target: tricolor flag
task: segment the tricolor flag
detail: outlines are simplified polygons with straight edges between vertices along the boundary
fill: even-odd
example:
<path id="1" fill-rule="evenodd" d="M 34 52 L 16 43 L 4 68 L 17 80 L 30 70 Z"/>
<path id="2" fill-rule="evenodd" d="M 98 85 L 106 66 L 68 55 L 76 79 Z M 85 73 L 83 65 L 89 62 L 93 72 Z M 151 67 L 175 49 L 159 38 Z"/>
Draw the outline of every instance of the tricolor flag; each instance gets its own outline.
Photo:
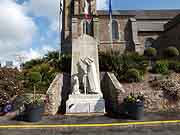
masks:
<path id="1" fill-rule="evenodd" d="M 109 0 L 109 15 L 112 16 L 112 0 Z"/>
<path id="2" fill-rule="evenodd" d="M 89 0 L 85 0 L 84 5 L 84 15 L 86 20 L 92 19 L 90 18 L 89 9 L 90 7 Z"/>

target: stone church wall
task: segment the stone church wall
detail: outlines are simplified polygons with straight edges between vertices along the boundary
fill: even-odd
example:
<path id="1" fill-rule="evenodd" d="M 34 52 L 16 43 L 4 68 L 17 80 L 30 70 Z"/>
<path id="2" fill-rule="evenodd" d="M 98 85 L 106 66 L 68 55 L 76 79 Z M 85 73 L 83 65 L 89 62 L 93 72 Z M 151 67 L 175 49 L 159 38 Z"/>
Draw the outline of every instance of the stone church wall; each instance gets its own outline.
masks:
<path id="1" fill-rule="evenodd" d="M 167 28 L 165 32 L 157 39 L 156 43 L 157 45 L 156 47 L 159 51 L 160 49 L 160 54 L 162 54 L 164 48 L 166 48 L 170 46 L 174 46 L 178 48 L 179 50 L 180 48 L 180 20 L 177 20 L 175 19 L 174 25 L 171 25 L 170 23 L 165 25 Z M 180 18 L 180 14 L 178 17 Z M 168 29 L 168 25 L 170 26 Z M 174 22 L 170 22 L 172 23 Z"/>
<path id="2" fill-rule="evenodd" d="M 114 16 L 113 19 L 117 21 L 118 25 L 119 39 L 117 40 L 113 40 L 113 49 L 120 51 L 120 53 L 122 53 L 127 50 L 130 49 L 132 49 L 132 47 L 130 47 L 132 43 L 131 36 L 131 28 L 129 22 L 129 17 L 127 16 Z M 109 16 L 99 16 L 99 48 L 100 51 L 109 51 L 107 50 L 111 49 L 110 33 L 109 26 Z"/>
<path id="3" fill-rule="evenodd" d="M 146 48 L 146 43 L 148 40 L 149 39 L 153 39 L 154 41 L 158 38 L 161 33 L 162 32 L 139 32 L 138 35 L 138 40 L 140 43 L 140 45 L 139 45 L 141 49 L 140 48 L 140 53 L 143 54 L 143 53 Z"/>

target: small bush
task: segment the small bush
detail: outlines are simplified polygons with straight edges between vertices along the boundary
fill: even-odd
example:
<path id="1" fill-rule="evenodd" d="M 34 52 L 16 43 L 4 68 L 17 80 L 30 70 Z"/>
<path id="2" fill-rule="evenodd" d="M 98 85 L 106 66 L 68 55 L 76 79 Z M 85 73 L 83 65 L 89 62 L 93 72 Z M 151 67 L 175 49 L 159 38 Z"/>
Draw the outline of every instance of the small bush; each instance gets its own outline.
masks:
<path id="1" fill-rule="evenodd" d="M 30 80 L 32 83 L 36 83 L 40 81 L 42 77 L 40 73 L 38 72 L 31 72 L 30 75 Z"/>
<path id="2" fill-rule="evenodd" d="M 168 61 L 168 67 L 170 70 L 174 70 L 176 66 L 178 63 L 178 61 L 173 60 L 169 60 L 171 61 Z"/>
<path id="3" fill-rule="evenodd" d="M 163 74 L 168 72 L 168 62 L 164 60 L 161 60 L 157 61 L 153 67 L 153 72 L 155 73 L 159 73 Z"/>
<path id="4" fill-rule="evenodd" d="M 178 73 L 180 73 L 180 62 L 175 60 L 172 60 L 168 62 L 169 67 L 168 65 L 168 67 L 169 69 L 174 71 Z"/>
<path id="5" fill-rule="evenodd" d="M 124 76 L 124 79 L 129 82 L 139 82 L 142 78 L 139 71 L 137 69 L 131 68 L 133 69 L 128 69 Z"/>
<path id="6" fill-rule="evenodd" d="M 99 52 L 99 65 L 100 71 L 112 71 L 113 70 L 112 65 L 112 63 L 115 62 L 111 59 L 114 59 L 114 55 L 109 52 Z"/>
<path id="7" fill-rule="evenodd" d="M 142 76 L 147 72 L 148 62 L 144 56 L 140 55 L 137 53 L 128 52 L 122 55 L 116 52 L 111 52 L 107 53 L 100 52 L 99 55 L 99 59 L 100 71 L 106 71 L 113 72 L 116 76 L 118 80 L 123 80 L 125 79 L 124 76 L 128 69 L 137 69 L 140 75 Z"/>
<path id="8" fill-rule="evenodd" d="M 62 72 L 70 73 L 71 71 L 71 55 L 69 54 L 62 54 L 60 60 L 60 67 L 59 67 Z"/>
<path id="9" fill-rule="evenodd" d="M 176 66 L 174 70 L 175 72 L 180 73 L 180 61 Z"/>
<path id="10" fill-rule="evenodd" d="M 169 60 L 168 63 L 168 68 L 171 70 L 175 70 L 178 65 L 180 62 L 175 60 Z"/>
<path id="11" fill-rule="evenodd" d="M 157 50 L 155 48 L 149 47 L 151 48 L 147 48 L 144 52 L 144 56 L 148 57 L 149 58 L 155 57 L 157 54 Z"/>
<path id="12" fill-rule="evenodd" d="M 164 52 L 164 56 L 167 57 L 174 57 L 179 56 L 179 52 L 177 48 L 175 47 L 169 47 L 165 49 Z"/>
<path id="13" fill-rule="evenodd" d="M 123 73 L 127 71 L 129 69 L 135 68 L 136 69 L 140 72 L 141 75 L 143 75 L 147 72 L 148 62 L 145 58 L 144 56 L 140 55 L 137 53 L 126 53 L 128 54 L 124 54 L 122 55 L 123 63 L 123 68 L 124 72 Z"/>

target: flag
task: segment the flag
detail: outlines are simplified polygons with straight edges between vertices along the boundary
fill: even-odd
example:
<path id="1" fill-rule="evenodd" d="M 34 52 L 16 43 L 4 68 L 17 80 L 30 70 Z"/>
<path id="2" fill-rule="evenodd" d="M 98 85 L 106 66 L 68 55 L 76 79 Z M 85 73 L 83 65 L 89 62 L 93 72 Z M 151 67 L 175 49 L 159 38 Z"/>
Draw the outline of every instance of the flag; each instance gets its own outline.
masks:
<path id="1" fill-rule="evenodd" d="M 84 15 L 86 20 L 91 20 L 89 13 L 89 11 L 90 5 L 88 0 L 85 0 L 84 7 Z"/>
<path id="2" fill-rule="evenodd" d="M 109 0 L 109 15 L 112 16 L 112 0 Z"/>
<path id="3" fill-rule="evenodd" d="M 64 0 L 60 0 L 60 10 L 59 8 L 60 16 L 62 14 L 63 10 L 63 2 L 62 1 Z"/>
<path id="4" fill-rule="evenodd" d="M 84 14 L 87 14 L 88 16 L 89 12 L 89 4 L 87 0 L 85 0 L 84 10 Z"/>

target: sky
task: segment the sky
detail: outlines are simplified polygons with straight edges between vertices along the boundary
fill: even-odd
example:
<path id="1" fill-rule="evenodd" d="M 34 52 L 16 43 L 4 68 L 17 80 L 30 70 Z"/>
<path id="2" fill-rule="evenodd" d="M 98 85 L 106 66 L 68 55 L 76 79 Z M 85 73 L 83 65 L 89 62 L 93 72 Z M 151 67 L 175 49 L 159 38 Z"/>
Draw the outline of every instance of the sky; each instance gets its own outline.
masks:
<path id="1" fill-rule="evenodd" d="M 112 6 L 114 10 L 127 10 L 136 9 L 134 10 L 139 9 L 180 9 L 180 0 L 112 0 Z M 99 7 L 100 8 L 104 8 L 104 6 L 107 10 L 108 6 L 107 7 L 109 0 L 100 0 L 98 1 Z M 106 4 L 101 4 L 104 3 Z"/>
<path id="2" fill-rule="evenodd" d="M 59 43 L 60 43 L 58 31 L 58 20 L 59 4 L 59 0 L 0 0 L 0 61 L 13 60 L 18 60 L 16 55 L 21 55 L 27 60 L 40 57 L 49 51 L 56 50 L 59 48 Z M 138 9 L 180 9 L 180 0 L 122 0 L 112 0 L 112 6 L 113 10 Z M 97 9 L 108 9 L 108 0 L 97 0 Z"/>

